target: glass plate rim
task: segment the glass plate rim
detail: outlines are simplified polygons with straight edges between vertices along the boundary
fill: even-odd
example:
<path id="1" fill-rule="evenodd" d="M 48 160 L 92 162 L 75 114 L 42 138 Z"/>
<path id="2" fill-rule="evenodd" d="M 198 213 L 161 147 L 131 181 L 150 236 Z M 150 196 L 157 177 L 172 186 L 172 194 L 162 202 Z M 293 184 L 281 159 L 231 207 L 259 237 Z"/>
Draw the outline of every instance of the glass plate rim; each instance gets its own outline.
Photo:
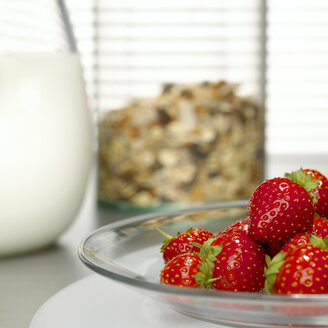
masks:
<path id="1" fill-rule="evenodd" d="M 89 239 L 102 232 L 146 221 L 158 217 L 179 215 L 195 211 L 201 211 L 237 207 L 247 206 L 249 200 L 238 200 L 236 201 L 231 201 L 208 204 L 200 206 L 190 206 L 185 208 L 174 210 L 156 212 L 138 215 L 134 216 L 111 223 L 101 227 L 95 230 L 84 238 L 80 243 L 77 250 L 78 256 L 83 264 L 95 272 L 118 282 L 126 284 L 130 286 L 148 290 L 148 291 L 179 296 L 186 296 L 199 298 L 220 299 L 235 301 L 260 302 L 298 304 L 311 301 L 314 301 L 320 304 L 328 302 L 328 294 L 303 294 L 281 295 L 270 295 L 262 293 L 239 292 L 208 290 L 204 290 L 189 288 L 184 288 L 160 284 L 140 279 L 133 278 L 116 273 L 105 269 L 92 262 L 84 252 L 84 247 Z"/>

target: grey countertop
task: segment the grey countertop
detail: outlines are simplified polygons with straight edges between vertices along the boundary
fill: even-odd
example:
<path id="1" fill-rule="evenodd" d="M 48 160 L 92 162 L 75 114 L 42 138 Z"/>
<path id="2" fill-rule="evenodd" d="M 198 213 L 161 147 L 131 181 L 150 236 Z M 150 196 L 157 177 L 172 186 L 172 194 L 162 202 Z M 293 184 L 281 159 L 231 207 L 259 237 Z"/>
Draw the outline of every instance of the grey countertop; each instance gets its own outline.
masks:
<path id="1" fill-rule="evenodd" d="M 77 217 L 72 225 L 60 238 L 56 244 L 48 248 L 29 254 L 0 259 L 0 328 L 17 328 L 28 327 L 33 315 L 45 301 L 66 286 L 92 273 L 78 260 L 77 249 L 79 244 L 83 238 L 98 227 L 129 215 L 110 211 L 105 211 L 97 208 L 94 178 L 91 177 L 89 185 L 83 204 Z M 324 174 L 328 176 L 328 155 L 276 155 L 267 157 L 266 166 L 266 177 L 281 176 L 284 172 L 303 167 L 316 168 Z"/>

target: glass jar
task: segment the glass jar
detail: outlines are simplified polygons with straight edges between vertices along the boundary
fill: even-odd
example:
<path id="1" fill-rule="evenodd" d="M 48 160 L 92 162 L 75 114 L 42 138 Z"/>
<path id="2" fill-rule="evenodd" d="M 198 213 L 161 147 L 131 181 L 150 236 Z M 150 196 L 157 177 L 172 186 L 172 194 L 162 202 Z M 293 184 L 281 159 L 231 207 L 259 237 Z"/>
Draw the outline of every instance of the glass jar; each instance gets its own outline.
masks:
<path id="1" fill-rule="evenodd" d="M 98 183 L 99 199 L 101 203 L 110 204 L 122 209 L 156 210 L 171 207 L 193 205 L 248 198 L 263 178 L 264 162 L 264 136 L 263 107 L 254 98 L 238 95 L 237 86 L 225 81 L 191 84 L 174 84 L 166 85 L 161 94 L 156 97 L 136 100 L 120 110 L 108 112 L 100 122 L 99 135 L 99 179 Z"/>
<path id="2" fill-rule="evenodd" d="M 80 207 L 84 194 L 92 158 L 93 131 L 90 114 L 85 93 L 85 87 L 78 55 L 68 17 L 63 2 L 46 0 L 41 2 L 27 2 L 23 4 L 12 1 L 3 1 L 0 6 L 0 22 L 2 37 L 0 48 L 0 150 L 2 157 L 0 164 L 0 256 L 29 251 L 53 243 L 58 237 L 73 221 Z"/>

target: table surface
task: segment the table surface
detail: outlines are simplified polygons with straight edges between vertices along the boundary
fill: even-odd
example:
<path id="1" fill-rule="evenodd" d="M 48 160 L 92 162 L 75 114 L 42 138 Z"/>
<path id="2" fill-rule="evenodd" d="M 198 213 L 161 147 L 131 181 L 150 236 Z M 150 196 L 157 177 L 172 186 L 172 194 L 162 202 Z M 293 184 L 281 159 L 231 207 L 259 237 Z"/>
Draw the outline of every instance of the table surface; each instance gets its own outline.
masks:
<path id="1" fill-rule="evenodd" d="M 82 239 L 95 229 L 111 222 L 132 215 L 98 208 L 96 204 L 96 193 L 94 174 L 90 179 L 89 186 L 86 193 L 85 198 L 78 215 L 71 227 L 61 236 L 56 244 L 48 248 L 29 254 L 0 259 L 0 328 L 17 328 L 28 327 L 33 316 L 44 302 L 64 287 L 93 273 L 81 263 L 77 255 L 77 248 Z M 311 156 L 293 155 L 267 156 L 266 167 L 266 177 L 269 178 L 282 175 L 286 171 L 294 170 L 300 167 L 316 168 L 324 174 L 328 176 L 328 155 L 315 155 Z"/>

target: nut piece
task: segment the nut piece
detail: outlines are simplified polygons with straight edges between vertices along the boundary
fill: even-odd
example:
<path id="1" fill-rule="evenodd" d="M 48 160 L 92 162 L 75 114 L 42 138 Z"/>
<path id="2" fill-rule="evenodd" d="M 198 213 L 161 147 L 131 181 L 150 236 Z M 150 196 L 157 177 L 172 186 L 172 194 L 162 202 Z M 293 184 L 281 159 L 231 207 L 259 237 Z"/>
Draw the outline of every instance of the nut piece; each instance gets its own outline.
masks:
<path id="1" fill-rule="evenodd" d="M 221 81 L 216 83 L 207 82 L 189 85 L 167 85 L 160 96 L 154 98 L 137 100 L 120 110 L 107 112 L 99 124 L 99 199 L 111 201 L 125 201 L 141 207 L 157 206 L 163 203 L 205 203 L 244 198 L 248 198 L 263 178 L 263 107 L 250 98 L 237 96 L 235 85 Z"/>

